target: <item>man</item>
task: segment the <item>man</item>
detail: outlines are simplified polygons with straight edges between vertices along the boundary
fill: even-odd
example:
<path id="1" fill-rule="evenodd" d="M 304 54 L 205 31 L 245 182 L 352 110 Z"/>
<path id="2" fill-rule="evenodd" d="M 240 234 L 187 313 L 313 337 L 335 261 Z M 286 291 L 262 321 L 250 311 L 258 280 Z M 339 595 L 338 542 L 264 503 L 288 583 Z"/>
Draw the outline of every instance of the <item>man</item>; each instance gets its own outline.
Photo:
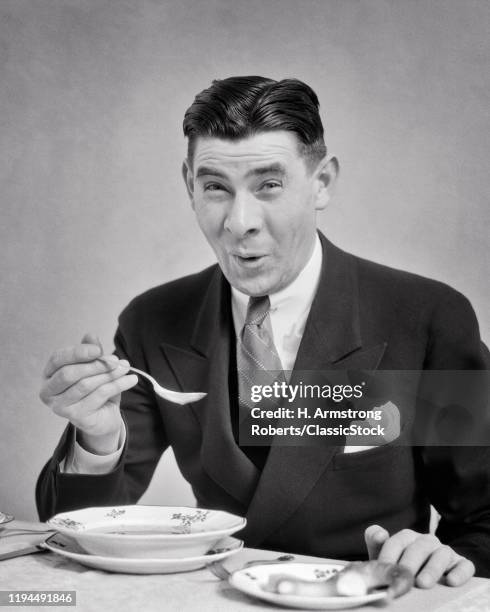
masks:
<path id="1" fill-rule="evenodd" d="M 247 516 L 248 523 L 242 535 L 247 545 L 344 559 L 374 558 L 403 562 L 416 573 L 418 586 L 432 587 L 444 574 L 448 585 L 461 585 L 475 573 L 490 576 L 490 457 L 487 447 L 437 449 L 388 445 L 352 453 L 345 447 L 238 446 L 238 424 L 244 407 L 243 376 L 247 360 L 268 364 L 265 370 L 361 370 L 484 369 L 488 355 L 480 340 L 475 316 L 466 298 L 445 285 L 356 258 L 333 246 L 316 228 L 316 215 L 329 201 L 338 171 L 337 159 L 327 157 L 316 95 L 306 84 L 294 79 L 276 81 L 260 77 L 236 77 L 218 81 L 198 95 L 183 119 L 189 150 L 182 172 L 199 226 L 216 254 L 218 265 L 151 290 L 133 300 L 121 315 L 115 338 L 116 356 L 101 360 L 102 349 L 96 338 L 87 334 L 79 345 L 53 353 L 46 367 L 41 400 L 71 422 L 37 483 L 37 501 L 41 519 L 71 508 L 136 502 L 146 488 L 162 452 L 171 444 L 182 474 L 191 484 L 199 506 L 222 509 Z M 156 396 L 147 384 L 128 372 L 128 363 L 153 374 L 162 385 L 185 391 L 206 391 L 206 399 L 180 408 Z M 436 536 L 427 535 L 431 501 L 442 516 Z"/>

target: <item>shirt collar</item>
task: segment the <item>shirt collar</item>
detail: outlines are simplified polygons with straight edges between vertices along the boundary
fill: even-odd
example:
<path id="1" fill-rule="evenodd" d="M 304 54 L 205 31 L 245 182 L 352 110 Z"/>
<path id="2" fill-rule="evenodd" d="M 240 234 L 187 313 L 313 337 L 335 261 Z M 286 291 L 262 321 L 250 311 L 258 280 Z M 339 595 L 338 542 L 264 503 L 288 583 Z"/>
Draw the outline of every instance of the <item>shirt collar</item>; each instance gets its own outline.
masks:
<path id="1" fill-rule="evenodd" d="M 285 288 L 273 294 L 269 295 L 271 306 L 271 312 L 283 313 L 289 317 L 299 316 L 307 309 L 309 310 L 317 290 L 321 272 L 323 254 L 320 240 L 317 232 L 313 251 L 308 261 L 295 279 Z M 249 296 L 232 287 L 232 305 L 233 309 L 240 321 L 235 320 L 235 323 L 240 323 L 241 328 L 245 319 Z"/>

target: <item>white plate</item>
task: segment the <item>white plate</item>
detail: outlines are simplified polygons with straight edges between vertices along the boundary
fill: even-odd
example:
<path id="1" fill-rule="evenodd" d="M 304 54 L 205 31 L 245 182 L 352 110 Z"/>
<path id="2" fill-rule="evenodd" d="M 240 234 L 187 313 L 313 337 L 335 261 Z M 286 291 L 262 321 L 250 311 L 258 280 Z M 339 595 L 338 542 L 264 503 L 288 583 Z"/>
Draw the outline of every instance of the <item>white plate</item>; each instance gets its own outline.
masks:
<path id="1" fill-rule="evenodd" d="M 331 597 L 312 597 L 272 593 L 263 589 L 272 574 L 291 574 L 298 578 L 309 580 L 324 580 L 341 570 L 346 564 L 326 563 L 309 563 L 289 562 L 284 563 L 256 565 L 233 572 L 229 579 L 230 584 L 247 594 L 277 605 L 293 608 L 315 610 L 332 610 L 352 608 L 384 599 L 387 592 L 382 591 L 362 596 L 349 597 L 345 596 Z"/>
<path id="2" fill-rule="evenodd" d="M 114 572 L 137 574 L 160 574 L 184 572 L 198 569 L 212 562 L 224 559 L 237 553 L 243 546 L 243 541 L 229 537 L 220 540 L 214 548 L 206 555 L 181 559 L 126 558 L 98 556 L 89 554 L 71 538 L 63 534 L 57 533 L 52 536 L 44 543 L 43 547 L 54 553 L 73 560 L 90 567 L 107 571 Z"/>
<path id="3" fill-rule="evenodd" d="M 56 530 L 73 538 L 89 553 L 110 557 L 147 558 L 184 558 L 201 556 L 214 547 L 219 540 L 243 528 L 247 521 L 243 518 L 223 511 L 184 507 L 128 505 L 113 507 L 95 507 L 58 514 L 49 520 L 48 524 Z"/>

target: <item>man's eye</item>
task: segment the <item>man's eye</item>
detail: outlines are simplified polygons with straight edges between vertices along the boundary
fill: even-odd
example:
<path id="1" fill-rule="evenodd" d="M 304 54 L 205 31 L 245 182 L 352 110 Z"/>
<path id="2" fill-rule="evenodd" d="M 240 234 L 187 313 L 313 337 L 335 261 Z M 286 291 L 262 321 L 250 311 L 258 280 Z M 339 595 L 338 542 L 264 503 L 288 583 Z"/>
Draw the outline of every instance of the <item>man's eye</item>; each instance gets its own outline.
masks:
<path id="1" fill-rule="evenodd" d="M 268 191 L 278 188 L 282 188 L 282 183 L 278 181 L 266 181 L 261 185 L 260 189 L 262 189 Z"/>
<path id="2" fill-rule="evenodd" d="M 223 189 L 222 185 L 221 185 L 217 183 L 209 183 L 204 186 L 204 191 L 218 191 Z"/>

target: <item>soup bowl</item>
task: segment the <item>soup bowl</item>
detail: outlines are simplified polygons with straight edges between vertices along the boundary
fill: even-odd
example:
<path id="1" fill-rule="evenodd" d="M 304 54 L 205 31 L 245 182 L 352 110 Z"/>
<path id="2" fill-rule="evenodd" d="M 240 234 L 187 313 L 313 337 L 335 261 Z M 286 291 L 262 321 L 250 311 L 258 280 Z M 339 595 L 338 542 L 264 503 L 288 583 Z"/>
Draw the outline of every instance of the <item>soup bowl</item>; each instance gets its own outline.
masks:
<path id="1" fill-rule="evenodd" d="M 86 552 L 96 555 L 113 557 L 178 559 L 204 555 L 221 539 L 238 531 L 246 525 L 246 519 L 224 511 L 187 507 L 152 506 L 142 505 L 126 505 L 111 507 L 92 507 L 58 514 L 47 521 L 50 527 L 73 538 Z"/>

